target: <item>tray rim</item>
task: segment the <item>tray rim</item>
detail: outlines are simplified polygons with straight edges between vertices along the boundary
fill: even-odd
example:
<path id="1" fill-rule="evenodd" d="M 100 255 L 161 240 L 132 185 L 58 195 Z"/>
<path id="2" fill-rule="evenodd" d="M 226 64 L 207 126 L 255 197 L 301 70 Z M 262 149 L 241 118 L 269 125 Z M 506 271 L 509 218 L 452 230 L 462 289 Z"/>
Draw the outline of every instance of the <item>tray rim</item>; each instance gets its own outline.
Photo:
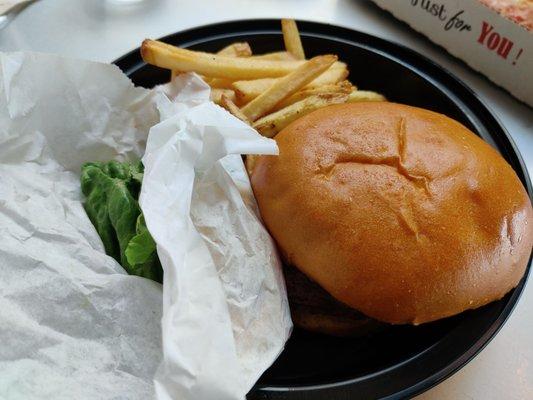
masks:
<path id="1" fill-rule="evenodd" d="M 302 36 L 320 37 L 329 40 L 333 37 L 349 45 L 363 47 L 395 61 L 416 72 L 421 72 L 420 67 L 416 67 L 397 56 L 341 36 L 351 34 L 375 41 L 407 56 L 415 58 L 421 65 L 437 72 L 455 85 L 455 90 L 463 91 L 472 103 L 468 108 L 485 111 L 484 120 L 488 119 L 492 120 L 490 124 L 500 131 L 489 135 L 498 143 L 498 152 L 505 146 L 508 154 L 514 158 L 513 165 L 508 161 L 518 175 L 530 198 L 533 202 L 533 187 L 526 165 L 515 142 L 505 127 L 483 99 L 459 78 L 431 59 L 402 44 L 364 32 L 333 24 L 304 20 L 297 20 Z M 512 313 L 522 294 L 530 274 L 533 257 L 533 251 L 529 259 L 524 276 L 511 293 L 499 315 L 492 321 L 488 329 L 472 344 L 470 348 L 438 371 L 413 385 L 391 395 L 380 398 L 389 400 L 409 398 L 422 393 L 437 385 L 451 376 L 467 364 L 487 346 L 505 324 Z M 207 40 L 225 39 L 250 34 L 281 34 L 281 28 L 263 27 L 280 23 L 279 19 L 269 18 L 252 18 L 222 21 L 193 27 L 166 35 L 158 39 L 164 41 L 175 41 L 178 36 L 201 35 L 201 31 L 206 31 L 218 29 L 227 32 L 216 35 L 210 35 L 191 40 L 182 41 L 181 46 L 188 47 L 203 43 Z M 251 391 L 261 392 L 265 395 L 288 393 L 287 399 L 292 398 L 290 394 L 310 392 L 324 396 L 339 394 L 338 389 L 345 391 L 365 378 L 380 375 L 399 366 L 396 365 L 363 377 L 343 380 L 333 383 L 299 386 L 281 386 L 255 385 Z M 141 58 L 138 47 L 111 62 L 116 65 L 128 76 L 147 65 Z M 335 31 L 327 34 L 307 32 L 314 29 Z M 431 78 L 433 84 L 442 82 L 424 74 L 424 78 Z M 243 24 L 241 31 L 226 30 L 234 28 Z M 461 99 L 461 104 L 454 103 L 464 112 Z M 411 360 L 402 361 L 401 365 Z M 254 29 L 249 25 L 255 25 Z"/>

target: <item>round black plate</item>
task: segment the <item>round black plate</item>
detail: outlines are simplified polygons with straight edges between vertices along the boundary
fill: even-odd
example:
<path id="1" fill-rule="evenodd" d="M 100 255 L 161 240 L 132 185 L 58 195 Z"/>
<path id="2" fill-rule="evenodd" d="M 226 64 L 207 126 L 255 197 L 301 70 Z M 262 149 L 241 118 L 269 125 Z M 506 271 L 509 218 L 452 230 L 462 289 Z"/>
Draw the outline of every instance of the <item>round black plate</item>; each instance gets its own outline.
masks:
<path id="1" fill-rule="evenodd" d="M 491 340 L 507 319 L 518 299 L 526 281 L 524 276 L 518 287 L 501 300 L 479 309 L 437 322 L 416 327 L 398 326 L 380 334 L 364 339 L 341 339 L 295 330 L 284 351 L 271 368 L 266 371 L 247 398 L 255 399 L 397 399 L 409 397 L 428 389 L 450 375 L 468 362 Z M 456 78 L 430 60 L 402 46 L 359 32 L 334 26 L 309 22 L 299 22 L 304 47 L 308 56 L 334 52 L 349 65 L 351 81 L 361 88 L 381 92 L 390 100 L 430 109 L 447 115 L 461 122 L 499 150 L 512 166 L 531 196 L 531 184 L 524 164 L 511 138 L 477 96 Z M 174 34 L 163 38 L 165 42 L 194 49 L 213 52 L 234 41 L 248 41 L 256 54 L 283 49 L 279 20 L 247 20 L 210 25 Z M 144 64 L 137 49 L 114 62 L 138 85 L 147 87 L 166 82 L 170 72 Z"/>

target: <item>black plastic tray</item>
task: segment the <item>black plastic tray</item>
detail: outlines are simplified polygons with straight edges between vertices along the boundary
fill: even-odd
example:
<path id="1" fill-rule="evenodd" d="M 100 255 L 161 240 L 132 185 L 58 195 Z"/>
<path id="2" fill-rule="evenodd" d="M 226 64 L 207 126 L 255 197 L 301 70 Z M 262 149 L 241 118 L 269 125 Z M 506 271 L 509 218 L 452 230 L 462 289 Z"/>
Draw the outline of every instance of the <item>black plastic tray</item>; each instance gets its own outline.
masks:
<path id="1" fill-rule="evenodd" d="M 506 321 L 522 292 L 531 264 L 530 258 L 528 271 L 516 289 L 499 301 L 454 317 L 416 327 L 408 326 L 397 326 L 377 335 L 362 339 L 339 339 L 295 330 L 284 351 L 272 367 L 267 370 L 249 395 L 249 399 L 394 399 L 407 398 L 426 390 L 449 376 L 467 363 L 490 341 Z M 510 136 L 476 95 L 453 75 L 423 56 L 402 46 L 360 32 L 325 24 L 299 21 L 305 53 L 309 56 L 333 52 L 349 65 L 351 81 L 362 89 L 374 90 L 385 94 L 389 100 L 426 108 L 448 115 L 464 124 L 500 151 L 514 169 L 531 196 L 532 190 L 527 171 L 518 151 Z M 248 41 L 254 52 L 261 53 L 283 49 L 279 20 L 244 20 L 204 26 L 170 35 L 161 40 L 176 45 L 206 51 L 215 51 L 234 41 Z M 169 78 L 169 72 L 146 64 L 142 61 L 139 51 L 135 50 L 114 62 L 138 85 L 147 87 L 166 82 Z"/>

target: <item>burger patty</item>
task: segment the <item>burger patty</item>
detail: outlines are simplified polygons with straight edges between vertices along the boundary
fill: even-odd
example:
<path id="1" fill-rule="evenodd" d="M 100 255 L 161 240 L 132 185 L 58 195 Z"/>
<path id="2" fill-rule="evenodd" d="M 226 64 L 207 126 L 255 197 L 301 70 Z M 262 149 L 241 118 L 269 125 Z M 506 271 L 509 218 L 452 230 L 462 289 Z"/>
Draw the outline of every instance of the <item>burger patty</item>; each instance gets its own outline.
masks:
<path id="1" fill-rule="evenodd" d="M 338 336 L 361 336 L 376 332 L 383 329 L 388 325 L 368 317 L 336 300 L 326 291 L 293 266 L 285 265 L 284 272 L 292 318 L 296 327 L 315 332 Z"/>

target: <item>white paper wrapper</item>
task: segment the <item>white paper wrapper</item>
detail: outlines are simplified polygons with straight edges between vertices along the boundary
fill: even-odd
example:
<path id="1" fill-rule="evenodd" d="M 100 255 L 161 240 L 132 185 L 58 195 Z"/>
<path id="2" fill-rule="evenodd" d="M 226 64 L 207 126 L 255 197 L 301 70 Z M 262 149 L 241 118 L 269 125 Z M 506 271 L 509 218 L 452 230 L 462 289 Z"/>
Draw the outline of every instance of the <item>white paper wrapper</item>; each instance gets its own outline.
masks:
<path id="1" fill-rule="evenodd" d="M 144 158 L 145 172 L 140 201 L 148 228 L 157 243 L 158 253 L 164 269 L 163 326 L 164 359 L 157 374 L 156 387 L 159 397 L 167 399 L 242 399 L 265 369 L 275 360 L 289 335 L 291 325 L 281 269 L 274 245 L 255 214 L 246 204 L 228 172 L 239 177 L 240 188 L 249 202 L 251 191 L 240 153 L 277 154 L 278 150 L 274 141 L 264 138 L 244 123 L 209 101 L 209 88 L 197 78 L 186 77 L 179 77 L 176 83 L 179 93 L 177 107 L 167 104 L 160 104 L 165 120 L 151 129 Z M 205 88 L 191 101 L 188 92 L 203 84 Z"/>
<path id="2" fill-rule="evenodd" d="M 240 156 L 223 156 L 242 152 L 275 153 L 275 146 L 216 106 L 206 101 L 206 87 L 190 76 L 167 90 L 179 96 L 173 104 L 161 93 L 133 87 L 116 67 L 40 54 L 0 53 L 0 277 L 0 398 L 5 399 L 241 399 L 281 350 L 292 328 L 277 256 L 271 241 L 253 211 L 255 205 Z M 165 270 L 164 294 L 159 284 L 126 274 L 122 267 L 104 253 L 102 244 L 83 208 L 78 173 L 83 162 L 137 159 L 143 155 L 147 132 L 159 119 L 156 103 L 164 120 L 152 128 L 145 157 L 146 169 L 141 205 Z"/>

